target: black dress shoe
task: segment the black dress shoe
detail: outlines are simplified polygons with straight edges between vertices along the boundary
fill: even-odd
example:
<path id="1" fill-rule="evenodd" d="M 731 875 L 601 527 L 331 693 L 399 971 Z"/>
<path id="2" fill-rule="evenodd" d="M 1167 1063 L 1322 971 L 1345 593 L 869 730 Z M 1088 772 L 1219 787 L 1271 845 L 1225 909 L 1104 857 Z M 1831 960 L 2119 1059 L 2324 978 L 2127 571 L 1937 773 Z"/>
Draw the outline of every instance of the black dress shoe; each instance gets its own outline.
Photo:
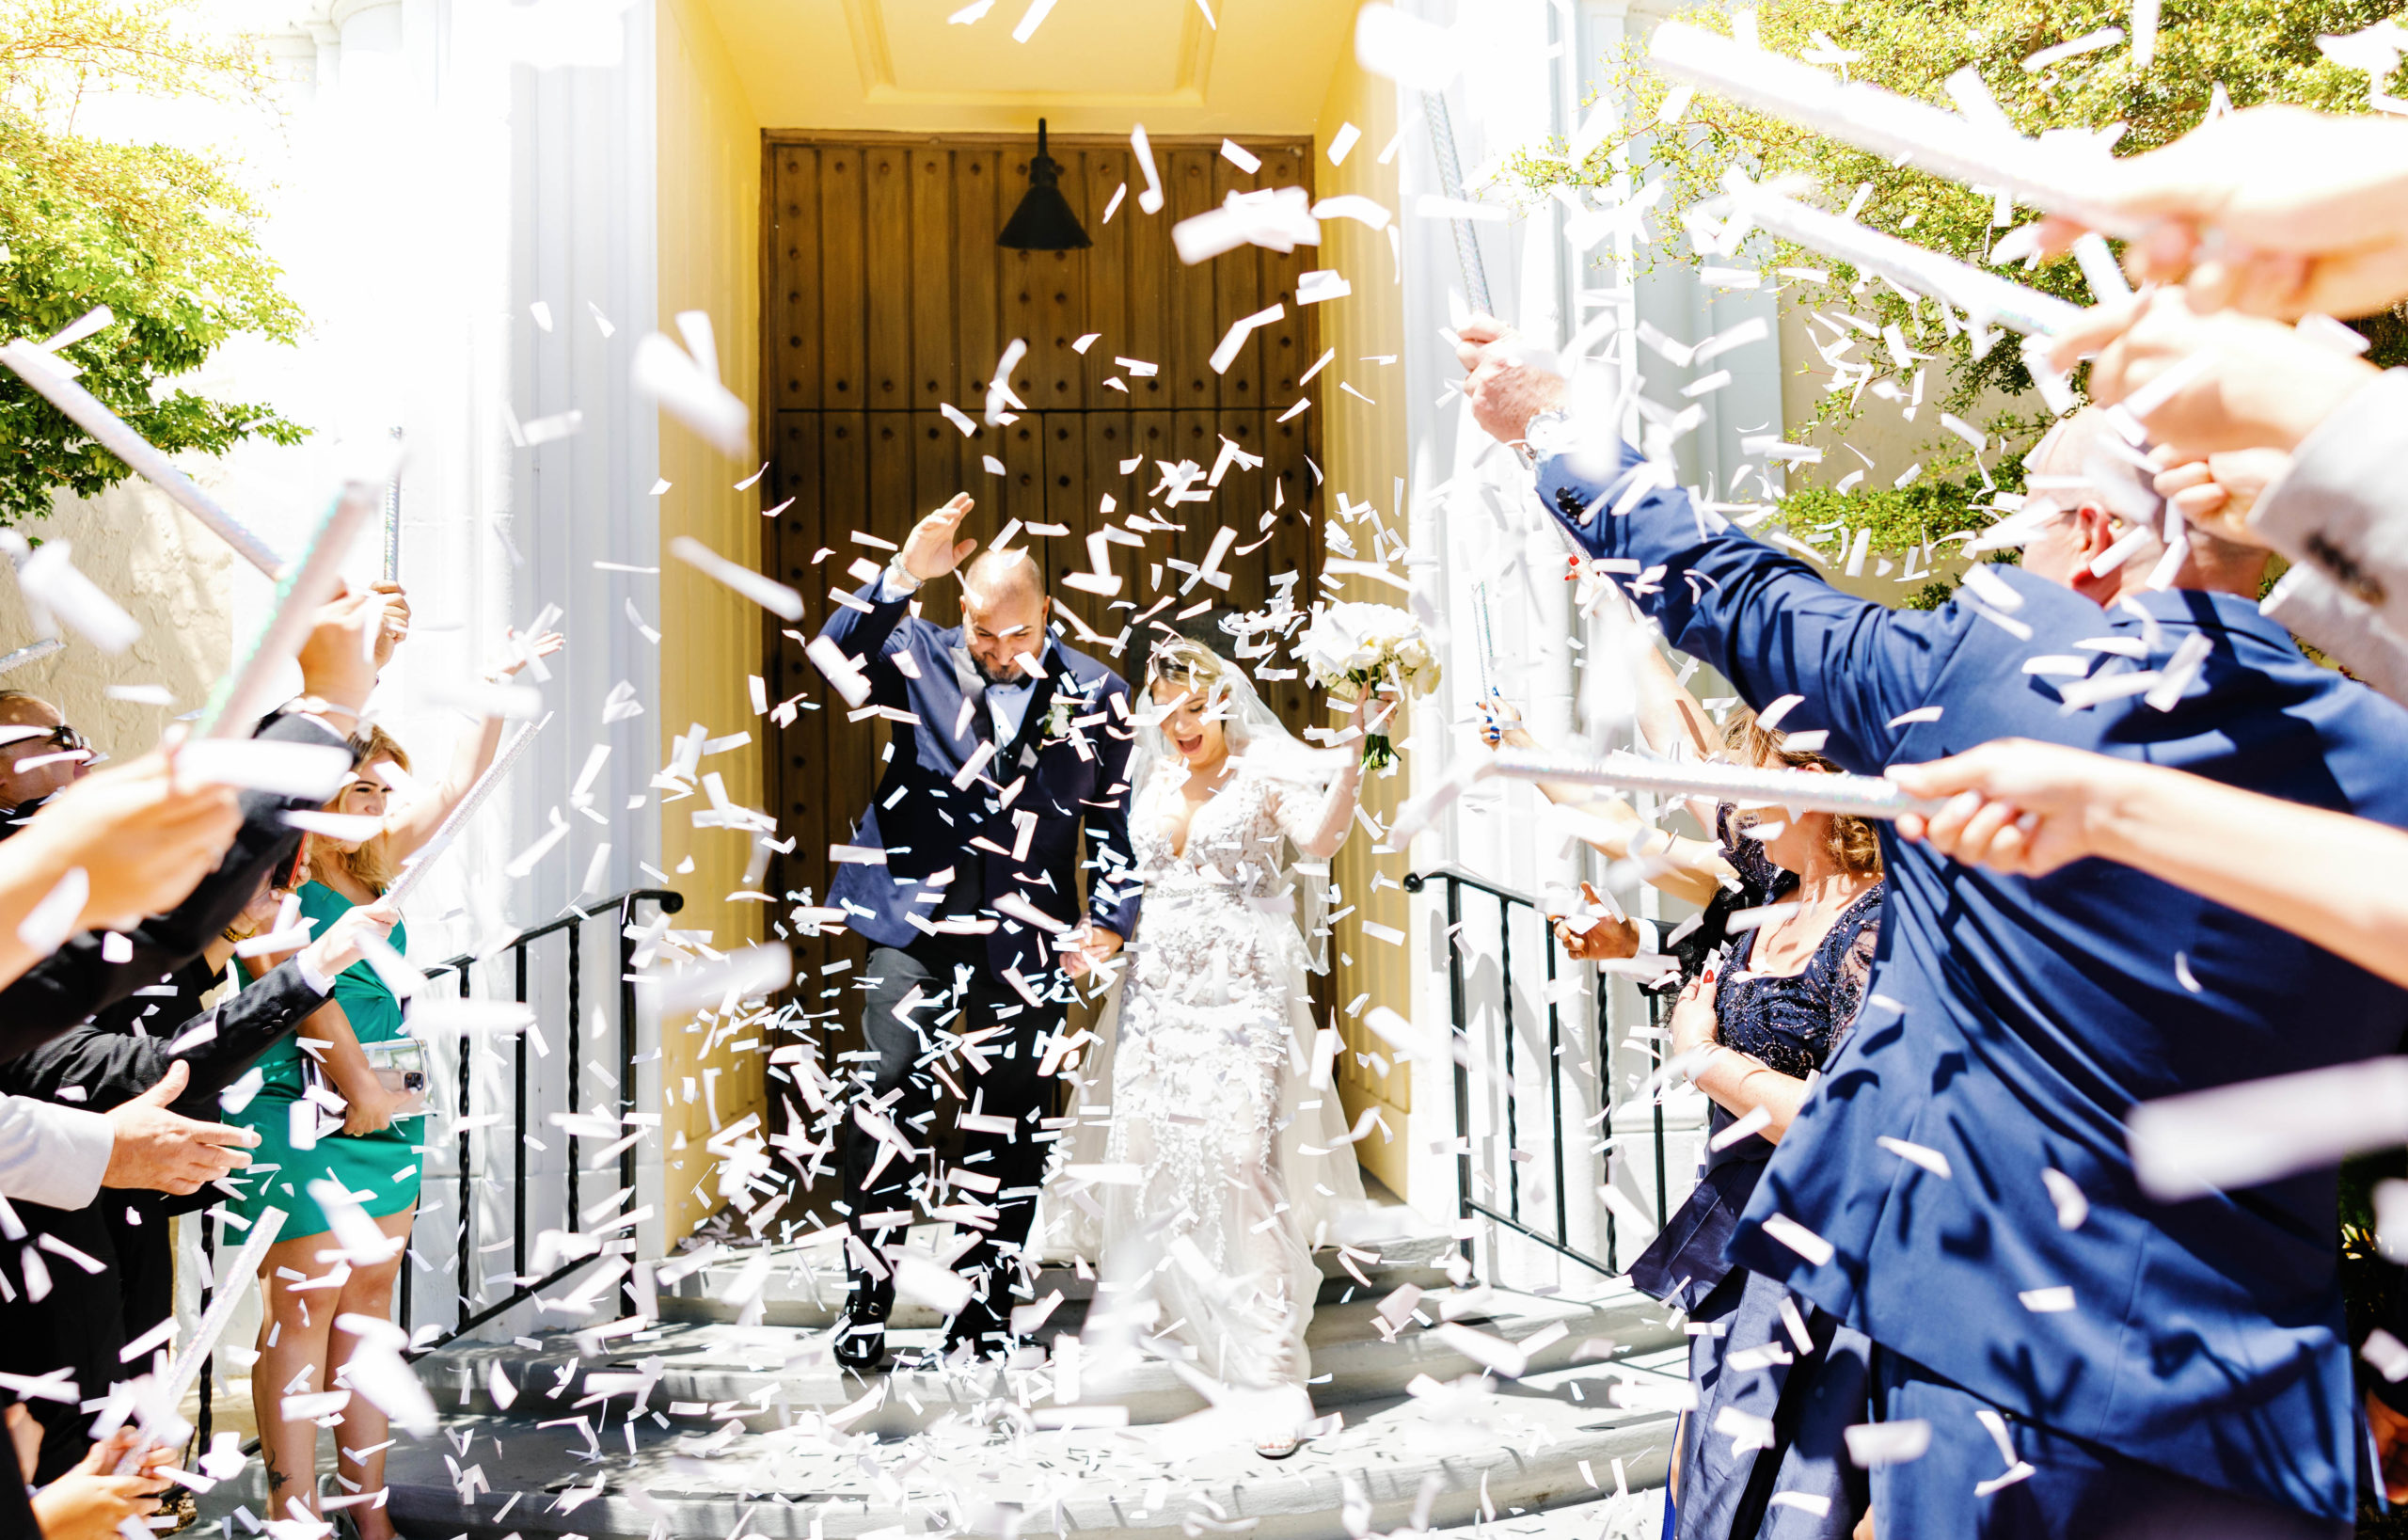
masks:
<path id="1" fill-rule="evenodd" d="M 833 1345 L 836 1360 L 842 1368 L 859 1373 L 870 1373 L 882 1367 L 885 1357 L 885 1321 L 881 1318 L 857 1313 L 848 1309 L 840 1322 Z"/>

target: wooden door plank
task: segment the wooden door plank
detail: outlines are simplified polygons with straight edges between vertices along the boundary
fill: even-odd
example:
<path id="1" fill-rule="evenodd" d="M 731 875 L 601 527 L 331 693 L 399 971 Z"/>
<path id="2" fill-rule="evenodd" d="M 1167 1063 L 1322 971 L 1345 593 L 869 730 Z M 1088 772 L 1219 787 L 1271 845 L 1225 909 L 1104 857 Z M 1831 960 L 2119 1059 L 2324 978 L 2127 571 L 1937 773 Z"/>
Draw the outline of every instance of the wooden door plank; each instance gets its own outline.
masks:
<path id="1" fill-rule="evenodd" d="M 781 146 L 773 153 L 773 230 L 770 247 L 777 266 L 765 278 L 769 302 L 763 309 L 772 326 L 763 355 L 774 361 L 777 405 L 783 409 L 816 408 L 822 405 L 823 365 L 819 310 L 820 260 L 819 150 L 807 146 Z"/>
<path id="2" fill-rule="evenodd" d="M 1003 219 L 998 188 L 1003 178 L 1004 157 L 999 150 L 963 148 L 954 151 L 955 229 L 953 232 L 958 333 L 946 400 L 974 418 L 983 413 L 986 384 L 991 378 L 1002 350 L 1000 296 L 1002 250 L 993 244 Z"/>
<path id="3" fill-rule="evenodd" d="M 1165 253 L 1165 265 L 1170 274 L 1170 357 L 1162 360 L 1166 373 L 1173 372 L 1170 405 L 1177 410 L 1211 409 L 1221 402 L 1218 377 L 1209 369 L 1209 359 L 1220 339 L 1224 323 L 1218 316 L 1213 265 L 1190 267 L 1179 262 L 1174 253 Z M 1184 148 L 1169 152 L 1165 171 L 1168 219 L 1182 220 L 1206 212 L 1218 203 L 1214 167 L 1220 161 L 1212 151 Z"/>
<path id="4" fill-rule="evenodd" d="M 861 405 L 875 411 L 907 410 L 911 402 L 913 248 L 910 225 L 911 155 L 899 146 L 877 145 L 863 151 L 862 173 L 865 207 L 863 291 L 867 332 Z"/>
<path id="5" fill-rule="evenodd" d="M 1261 294 L 1261 275 L 1257 247 L 1245 246 L 1212 260 L 1197 270 L 1209 274 L 1215 295 L 1216 330 L 1212 345 L 1219 346 L 1222 333 L 1241 319 L 1254 315 L 1272 302 Z M 1242 409 L 1258 407 L 1263 400 L 1261 379 L 1263 345 L 1259 330 L 1249 332 L 1228 367 L 1218 377 L 1218 403 L 1226 409 Z M 1225 158 L 1213 158 L 1214 203 L 1220 203 L 1232 194 L 1253 191 L 1259 174 L 1244 173 Z"/>
<path id="6" fill-rule="evenodd" d="M 819 302 L 823 345 L 823 405 L 829 409 L 854 410 L 863 405 L 865 360 L 863 155 L 856 150 L 829 147 L 820 154 L 821 265 Z"/>
<path id="7" fill-rule="evenodd" d="M 955 190 L 954 153 L 940 147 L 911 152 L 910 211 L 911 233 L 911 347 L 910 405 L 915 409 L 932 410 L 939 403 L 953 400 L 958 389 L 956 298 Z"/>
<path id="8" fill-rule="evenodd" d="M 1319 355 L 1311 341 L 1313 330 L 1310 309 L 1297 305 L 1295 288 L 1301 273 L 1323 265 L 1323 246 L 1300 246 L 1289 254 L 1256 247 L 1259 308 L 1280 303 L 1284 310 L 1283 319 L 1256 332 L 1258 395 L 1253 404 L 1278 413 L 1291 406 L 1300 393 L 1295 381 Z M 1304 186 L 1310 197 L 1313 161 L 1308 145 L 1302 151 L 1292 147 L 1272 147 L 1263 151 L 1262 183 L 1271 186 Z"/>

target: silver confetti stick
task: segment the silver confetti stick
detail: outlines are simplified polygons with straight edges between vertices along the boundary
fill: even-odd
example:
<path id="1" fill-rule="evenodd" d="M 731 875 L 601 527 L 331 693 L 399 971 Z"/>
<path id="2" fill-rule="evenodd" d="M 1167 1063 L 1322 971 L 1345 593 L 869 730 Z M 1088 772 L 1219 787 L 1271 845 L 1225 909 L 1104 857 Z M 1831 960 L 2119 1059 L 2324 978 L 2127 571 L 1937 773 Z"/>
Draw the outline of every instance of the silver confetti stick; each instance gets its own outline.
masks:
<path id="1" fill-rule="evenodd" d="M 1744 806 L 1784 806 L 1800 812 L 1818 811 L 1893 820 L 1904 813 L 1935 813 L 1943 802 L 1910 796 L 1893 783 L 1880 777 L 1786 769 L 1765 769 L 1703 762 L 1670 763 L 1620 753 L 1594 759 L 1509 750 L 1495 754 L 1486 766 L 1489 775 L 1513 779 L 1570 783 L 1667 795 L 1709 798 Z"/>
<path id="2" fill-rule="evenodd" d="M 1400 847 L 1427 828 L 1472 785 L 1496 778 L 1586 785 L 1667 796 L 1705 798 L 1749 807 L 1783 806 L 1798 812 L 1821 811 L 1890 820 L 1907 813 L 1936 814 L 1942 802 L 1912 797 L 1886 778 L 1785 769 L 1760 769 L 1694 761 L 1674 764 L 1619 752 L 1596 758 L 1503 749 L 1490 755 L 1460 758 L 1452 771 L 1427 793 L 1403 802 L 1391 825 L 1390 843 Z"/>
<path id="3" fill-rule="evenodd" d="M 242 1247 L 230 1261 L 221 1263 L 216 1271 L 216 1292 L 210 1306 L 196 1326 L 192 1336 L 168 1367 L 160 1400 L 167 1406 L 175 1406 L 198 1375 L 201 1368 L 230 1326 L 287 1218 L 286 1211 L 269 1205 L 255 1219 Z M 114 1473 L 128 1474 L 135 1470 L 151 1442 L 142 1439 L 119 1462 Z"/>
<path id="4" fill-rule="evenodd" d="M 1452 202 L 1464 201 L 1464 191 L 1449 110 L 1442 91 L 1423 92 L 1424 108 L 1433 142 L 1434 163 L 1443 196 Z M 1458 216 L 1450 221 L 1467 301 L 1475 314 L 1495 315 L 1476 235 L 1470 221 Z"/>
<path id="5" fill-rule="evenodd" d="M 65 643 L 63 639 L 53 637 L 40 640 L 24 647 L 0 657 L 0 675 L 4 675 L 64 649 Z"/>
<path id="6" fill-rule="evenodd" d="M 378 901 L 396 905 L 405 897 L 442 855 L 506 776 L 544 725 L 551 719 L 547 716 L 541 721 L 526 724 L 503 746 L 493 762 Z"/>
<path id="7" fill-rule="evenodd" d="M 382 483 L 362 478 L 346 482 L 320 523 L 303 557 L 284 571 L 268 614 L 240 663 L 221 680 L 202 712 L 195 736 L 204 738 L 246 737 L 273 705 L 282 663 L 296 656 L 315 621 L 318 610 L 340 593 L 340 568 L 363 527 L 381 506 Z"/>
<path id="8" fill-rule="evenodd" d="M 69 376 L 56 357 L 38 344 L 20 339 L 0 347 L 0 361 L 137 473 L 144 477 L 260 570 L 273 578 L 283 565 L 283 558 L 188 478 L 119 416 Z"/>
<path id="9" fill-rule="evenodd" d="M 1742 104 L 1958 183 L 2005 190 L 2017 202 L 2074 218 L 2098 230 L 2128 239 L 2144 233 L 2141 225 L 2098 199 L 2083 164 L 2065 152 L 1866 83 L 1839 81 L 1822 70 L 1692 25 L 1669 21 L 1658 26 L 1650 42 L 1651 64 L 1667 74 L 1705 87 Z"/>
<path id="10" fill-rule="evenodd" d="M 2052 336 L 2071 324 L 2083 311 L 2072 304 L 1846 218 L 1813 208 L 1760 186 L 1736 184 L 1732 194 L 1739 215 L 1769 232 L 1958 307 L 1980 324 L 1995 323 L 2024 335 Z"/>

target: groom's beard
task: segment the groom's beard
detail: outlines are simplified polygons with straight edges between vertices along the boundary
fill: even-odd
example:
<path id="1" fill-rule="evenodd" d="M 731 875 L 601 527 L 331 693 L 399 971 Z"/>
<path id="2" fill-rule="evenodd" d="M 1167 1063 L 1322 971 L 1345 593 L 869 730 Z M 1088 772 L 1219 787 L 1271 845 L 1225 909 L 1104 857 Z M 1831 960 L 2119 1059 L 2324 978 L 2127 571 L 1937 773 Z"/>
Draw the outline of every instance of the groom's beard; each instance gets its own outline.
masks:
<path id="1" fill-rule="evenodd" d="M 1029 676 L 1020 672 L 1017 665 L 1007 665 L 1007 672 L 999 673 L 990 669 L 973 655 L 974 667 L 987 687 L 1006 687 L 1027 683 Z"/>

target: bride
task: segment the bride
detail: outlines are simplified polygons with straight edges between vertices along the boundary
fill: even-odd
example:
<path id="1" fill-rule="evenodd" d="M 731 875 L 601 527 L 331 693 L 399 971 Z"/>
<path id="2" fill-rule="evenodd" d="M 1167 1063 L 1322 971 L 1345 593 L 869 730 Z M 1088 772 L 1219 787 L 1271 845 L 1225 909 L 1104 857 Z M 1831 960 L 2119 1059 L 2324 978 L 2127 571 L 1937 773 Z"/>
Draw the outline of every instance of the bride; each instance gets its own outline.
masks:
<path id="1" fill-rule="evenodd" d="M 1231 1388 L 1277 1391 L 1298 1416 L 1275 1416 L 1257 1448 L 1275 1458 L 1294 1452 L 1297 1427 L 1309 1417 L 1306 1334 L 1322 1278 L 1310 1251 L 1364 1207 L 1361 1183 L 1325 1065 L 1316 1075 L 1307 972 L 1325 967 L 1326 861 L 1343 841 L 1354 814 L 1361 767 L 1358 751 L 1312 752 L 1288 734 L 1235 664 L 1184 636 L 1164 641 L 1149 662 L 1131 771 L 1131 834 L 1145 899 L 1117 1002 L 1117 1034 L 1106 1023 L 1111 1116 L 1103 1162 L 1119 1178 L 1101 1186 L 1099 1313 L 1105 1335 L 1139 1336 Z"/>

